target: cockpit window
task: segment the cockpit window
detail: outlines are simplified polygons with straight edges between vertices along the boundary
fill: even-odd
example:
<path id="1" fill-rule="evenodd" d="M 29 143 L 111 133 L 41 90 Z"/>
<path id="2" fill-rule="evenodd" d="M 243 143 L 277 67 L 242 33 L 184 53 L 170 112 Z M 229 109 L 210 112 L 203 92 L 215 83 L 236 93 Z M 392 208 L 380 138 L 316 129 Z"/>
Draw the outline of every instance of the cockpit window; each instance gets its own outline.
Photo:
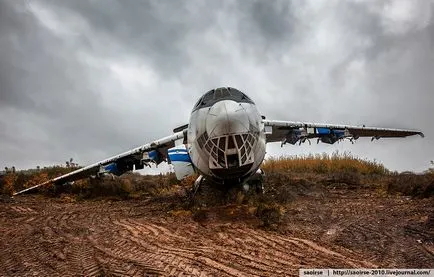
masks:
<path id="1" fill-rule="evenodd" d="M 235 146 L 234 141 L 232 136 L 229 136 L 228 139 L 228 147 L 226 148 L 231 149 L 235 148 Z"/>
<path id="2" fill-rule="evenodd" d="M 211 90 L 209 91 L 202 97 L 204 105 L 205 105 L 210 102 L 213 101 L 214 95 L 214 90 Z"/>
<path id="3" fill-rule="evenodd" d="M 219 148 L 224 151 L 225 151 L 226 137 L 220 137 L 219 144 Z"/>
<path id="4" fill-rule="evenodd" d="M 215 89 L 214 98 L 216 100 L 229 97 L 230 96 L 231 96 L 228 89 L 226 88 L 217 88 L 219 89 Z"/>
<path id="5" fill-rule="evenodd" d="M 232 100 L 241 103 L 249 103 L 254 104 L 254 102 L 246 95 L 237 89 L 229 87 L 223 87 L 211 90 L 204 94 L 196 104 L 193 109 L 193 111 L 202 108 L 211 106 L 217 102 L 223 100 Z"/>
<path id="6" fill-rule="evenodd" d="M 196 103 L 194 106 L 194 110 L 195 109 L 199 108 L 199 106 L 201 102 L 203 97 L 201 97 Z"/>
<path id="7" fill-rule="evenodd" d="M 242 148 L 241 147 L 243 144 L 242 140 L 241 135 L 235 135 L 237 146 L 238 144 L 238 148 Z"/>
<path id="8" fill-rule="evenodd" d="M 200 148 L 203 148 L 205 144 L 206 144 L 208 140 L 208 136 L 207 132 L 205 132 L 200 136 L 198 137 L 197 141 L 199 145 Z"/>
<path id="9" fill-rule="evenodd" d="M 214 90 L 210 90 L 201 97 L 196 103 L 193 110 L 195 110 L 207 105 L 210 101 L 213 101 L 214 95 Z"/>

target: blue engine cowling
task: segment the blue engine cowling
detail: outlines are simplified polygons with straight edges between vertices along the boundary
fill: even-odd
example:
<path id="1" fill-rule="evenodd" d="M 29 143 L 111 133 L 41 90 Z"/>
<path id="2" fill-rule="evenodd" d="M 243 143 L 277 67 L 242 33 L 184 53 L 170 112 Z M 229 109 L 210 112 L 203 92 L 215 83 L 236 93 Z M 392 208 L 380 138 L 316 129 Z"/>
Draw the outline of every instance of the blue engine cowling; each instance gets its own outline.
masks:
<path id="1" fill-rule="evenodd" d="M 164 156 L 157 150 L 152 150 L 148 152 L 144 152 L 143 155 L 142 162 L 147 163 L 151 162 L 157 164 L 157 165 L 166 160 Z"/>
<path id="2" fill-rule="evenodd" d="M 345 136 L 345 131 L 341 130 L 335 130 L 327 128 L 316 128 L 317 134 L 319 135 L 320 139 L 323 143 L 333 144 L 337 141 Z"/>
<path id="3" fill-rule="evenodd" d="M 113 162 L 114 163 L 111 163 L 107 165 L 103 166 L 103 169 L 104 173 L 109 173 L 116 174 L 118 172 L 117 163 Z"/>
<path id="4" fill-rule="evenodd" d="M 131 164 L 123 162 L 114 162 L 100 167 L 100 169 L 98 173 L 99 176 L 106 174 L 113 174 L 119 176 L 125 173 L 125 172 L 133 170 L 133 164 Z"/>
<path id="5" fill-rule="evenodd" d="M 168 150 L 168 156 L 169 162 L 173 165 L 177 179 L 180 180 L 184 179 L 186 177 L 193 175 L 195 172 L 195 170 L 188 152 L 186 146 L 187 145 L 182 144 L 169 149 Z"/>

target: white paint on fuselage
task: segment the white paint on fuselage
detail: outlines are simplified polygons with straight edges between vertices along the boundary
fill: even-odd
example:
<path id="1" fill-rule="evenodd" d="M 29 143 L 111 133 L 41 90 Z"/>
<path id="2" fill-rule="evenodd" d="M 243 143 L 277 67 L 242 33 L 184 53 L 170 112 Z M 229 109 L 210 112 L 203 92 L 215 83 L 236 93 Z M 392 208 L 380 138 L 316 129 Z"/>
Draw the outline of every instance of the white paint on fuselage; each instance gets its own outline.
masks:
<path id="1" fill-rule="evenodd" d="M 192 112 L 188 130 L 188 151 L 193 164 L 198 171 L 206 177 L 221 181 L 235 180 L 242 181 L 246 179 L 255 173 L 263 161 L 265 154 L 265 137 L 264 128 L 261 117 L 255 105 L 250 103 L 239 103 L 232 100 L 222 100 L 209 107 L 198 109 Z M 237 168 L 233 166 L 222 166 L 216 163 L 216 161 L 205 146 L 199 147 L 198 139 L 205 131 L 208 135 L 208 140 L 235 135 L 240 135 L 246 137 L 253 136 L 251 149 L 243 164 L 239 148 L 237 147 L 239 162 L 238 169 L 244 164 L 244 169 L 248 168 L 248 170 L 238 174 L 233 175 Z M 225 155 L 234 154 L 235 149 L 228 149 L 228 142 L 229 138 L 226 138 Z"/>

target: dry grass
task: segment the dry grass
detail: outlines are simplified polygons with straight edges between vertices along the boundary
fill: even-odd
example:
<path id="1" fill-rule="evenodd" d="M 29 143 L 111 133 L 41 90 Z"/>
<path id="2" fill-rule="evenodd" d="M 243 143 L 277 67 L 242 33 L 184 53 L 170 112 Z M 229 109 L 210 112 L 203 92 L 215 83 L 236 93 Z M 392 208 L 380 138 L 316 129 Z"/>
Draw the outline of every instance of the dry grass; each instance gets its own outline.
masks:
<path id="1" fill-rule="evenodd" d="M 80 199 L 84 199 L 100 197 L 116 197 L 121 199 L 130 198 L 135 198 L 143 196 L 170 194 L 175 185 L 181 185 L 173 173 L 163 174 L 152 176 L 144 176 L 135 173 L 129 172 L 120 177 L 115 177 L 107 176 L 100 179 L 84 179 L 76 181 L 73 185 L 56 186 L 58 187 L 50 186 L 42 187 L 35 191 L 51 196 L 57 196 L 63 193 L 70 193 L 75 195 Z M 11 195 L 15 192 L 39 184 L 77 169 L 78 168 L 67 168 L 60 166 L 53 166 L 37 170 L 33 169 L 7 173 L 0 178 L 0 194 L 7 195 Z M 184 182 L 188 183 L 189 179 Z"/>
<path id="2" fill-rule="evenodd" d="M 128 172 L 120 177 L 107 176 L 100 179 L 81 180 L 68 187 L 58 187 L 62 191 L 57 191 L 56 194 L 60 192 L 67 192 L 75 194 L 81 199 L 89 199 L 103 197 L 109 197 L 114 200 L 119 199 L 124 199 L 145 197 L 154 196 L 160 196 L 172 194 L 174 190 L 178 188 L 180 183 L 175 177 L 173 173 L 154 175 L 146 175 L 144 176 L 137 173 Z"/>
<path id="3" fill-rule="evenodd" d="M 349 172 L 357 173 L 366 175 L 373 174 L 388 174 L 389 172 L 382 164 L 375 161 L 370 161 L 359 158 L 347 152 L 341 153 L 335 152 L 330 155 L 326 153 L 313 155 L 311 154 L 303 156 L 284 156 L 277 158 L 270 158 L 263 162 L 262 168 L 267 172 L 278 172 L 315 173 L 324 174 L 328 173 Z"/>
<path id="4" fill-rule="evenodd" d="M 312 195 L 320 197 L 326 194 L 328 189 L 357 189 L 363 187 L 376 189 L 381 195 L 398 194 L 416 197 L 429 197 L 434 194 L 434 174 L 433 169 L 428 170 L 424 175 L 391 173 L 381 164 L 375 161 L 369 161 L 358 158 L 347 152 L 343 154 L 336 152 L 331 155 L 324 154 L 318 155 L 293 156 L 267 159 L 262 166 L 266 173 L 265 183 L 266 195 L 269 199 L 259 199 L 255 196 L 235 192 L 231 193 L 222 192 L 210 189 L 202 192 L 206 196 L 202 202 L 199 196 L 195 201 L 197 205 L 225 204 L 230 203 L 246 204 L 255 206 L 260 202 L 270 204 L 277 203 L 283 205 L 301 196 Z M 150 176 L 145 176 L 135 173 L 127 173 L 120 177 L 108 177 L 93 180 L 87 179 L 76 181 L 72 186 L 48 187 L 38 191 L 53 196 L 58 196 L 62 193 L 69 193 L 78 199 L 85 199 L 103 197 L 122 199 L 158 196 L 183 195 L 192 185 L 198 176 L 191 176 L 179 182 L 173 173 Z M 36 170 L 31 170 L 9 173 L 0 178 L 0 194 L 10 195 L 14 192 L 43 182 L 76 169 L 57 166 Z"/>
<path id="5" fill-rule="evenodd" d="M 425 198 L 429 197 L 434 196 L 434 174 L 430 173 L 422 174 L 419 175 L 410 173 L 406 173 L 404 174 L 400 174 L 394 175 L 386 185 L 386 190 L 388 194 L 396 194 L 410 196 L 416 198 Z"/>

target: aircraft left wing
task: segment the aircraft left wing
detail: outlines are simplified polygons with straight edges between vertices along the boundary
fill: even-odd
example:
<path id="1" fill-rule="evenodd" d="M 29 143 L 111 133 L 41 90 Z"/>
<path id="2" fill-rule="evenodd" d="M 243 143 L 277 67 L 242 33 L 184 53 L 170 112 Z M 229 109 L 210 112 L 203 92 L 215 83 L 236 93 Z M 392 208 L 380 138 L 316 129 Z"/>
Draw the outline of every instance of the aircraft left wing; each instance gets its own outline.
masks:
<path id="1" fill-rule="evenodd" d="M 140 146 L 133 149 L 82 168 L 55 178 L 34 186 L 15 193 L 14 196 L 48 184 L 63 184 L 88 177 L 93 176 L 99 176 L 108 173 L 120 175 L 135 168 L 138 169 L 142 169 L 146 164 L 153 163 L 159 164 L 163 161 L 167 161 L 168 153 L 168 149 L 175 146 L 175 141 L 182 139 L 185 143 L 187 132 L 186 128 L 171 135 Z"/>
<path id="2" fill-rule="evenodd" d="M 287 121 L 267 120 L 263 120 L 265 128 L 266 138 L 267 142 L 275 142 L 279 141 L 283 144 L 288 143 L 292 144 L 305 142 L 315 138 L 320 142 L 331 144 L 343 139 L 348 139 L 352 142 L 360 137 L 371 137 L 371 140 L 383 138 L 404 137 L 415 135 L 425 136 L 421 131 L 415 130 L 384 128 L 360 126 L 330 124 L 314 123 Z"/>

